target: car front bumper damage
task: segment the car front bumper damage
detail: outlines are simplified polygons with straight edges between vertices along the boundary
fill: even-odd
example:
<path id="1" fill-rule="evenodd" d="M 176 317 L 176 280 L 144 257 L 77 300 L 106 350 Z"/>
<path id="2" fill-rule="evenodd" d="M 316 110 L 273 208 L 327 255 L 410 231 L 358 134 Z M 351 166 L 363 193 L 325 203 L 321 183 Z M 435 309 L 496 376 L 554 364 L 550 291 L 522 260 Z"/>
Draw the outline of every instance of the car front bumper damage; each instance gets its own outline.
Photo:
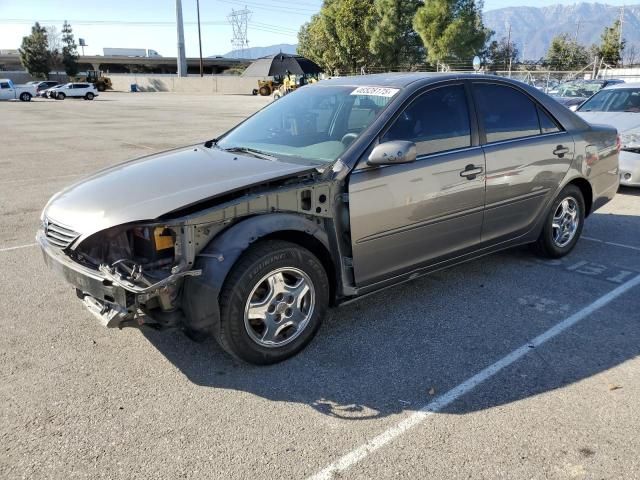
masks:
<path id="1" fill-rule="evenodd" d="M 121 327 L 128 323 L 135 322 L 139 324 L 156 322 L 146 322 L 141 316 L 144 312 L 139 308 L 163 289 L 172 288 L 185 277 L 202 275 L 200 270 L 190 270 L 175 272 L 158 282 L 144 286 L 136 285 L 124 279 L 116 270 L 104 265 L 97 270 L 86 267 L 73 260 L 60 248 L 49 243 L 43 230 L 39 230 L 35 238 L 41 249 L 44 260 L 48 267 L 62 277 L 75 288 L 78 296 L 93 315 L 106 327 Z"/>

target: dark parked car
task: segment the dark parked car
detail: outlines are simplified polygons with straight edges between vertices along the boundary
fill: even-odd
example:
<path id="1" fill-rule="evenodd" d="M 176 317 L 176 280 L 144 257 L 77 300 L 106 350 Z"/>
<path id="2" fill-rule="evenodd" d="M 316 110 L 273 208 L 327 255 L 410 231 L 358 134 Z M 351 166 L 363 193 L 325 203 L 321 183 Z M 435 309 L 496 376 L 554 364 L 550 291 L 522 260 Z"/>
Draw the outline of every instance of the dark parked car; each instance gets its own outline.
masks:
<path id="1" fill-rule="evenodd" d="M 56 86 L 60 84 L 56 81 L 41 81 L 36 84 L 36 92 L 37 90 L 36 96 L 43 96 L 44 92 L 48 89 Z"/>
<path id="2" fill-rule="evenodd" d="M 93 313 L 110 327 L 145 322 L 161 327 L 182 327 L 193 339 L 213 335 L 227 352 L 249 362 L 264 364 L 280 361 L 300 351 L 316 333 L 327 308 L 421 275 L 515 245 L 530 244 L 545 257 L 562 257 L 573 249 L 580 236 L 585 218 L 611 199 L 618 188 L 618 143 L 615 128 L 591 125 L 535 88 L 514 81 L 476 75 L 428 75 L 415 73 L 338 78 L 306 86 L 278 100 L 217 139 L 114 166 L 55 194 L 44 209 L 38 237 L 47 264 L 70 282 Z"/>

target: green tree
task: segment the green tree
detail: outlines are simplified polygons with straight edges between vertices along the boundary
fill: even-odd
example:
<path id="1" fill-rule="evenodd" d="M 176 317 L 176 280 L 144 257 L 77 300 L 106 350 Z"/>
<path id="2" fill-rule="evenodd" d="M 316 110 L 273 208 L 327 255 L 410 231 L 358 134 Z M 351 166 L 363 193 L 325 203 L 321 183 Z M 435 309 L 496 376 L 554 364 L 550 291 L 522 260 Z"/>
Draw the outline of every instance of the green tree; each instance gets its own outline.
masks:
<path id="1" fill-rule="evenodd" d="M 370 38 L 370 33 L 366 27 L 373 12 L 373 3 L 369 1 L 355 0 L 342 0 L 336 3 L 335 18 L 335 30 L 339 45 L 338 55 L 344 67 L 350 68 L 352 72 L 356 72 L 359 67 L 364 67 L 369 66 L 373 63 L 373 57 L 369 48 Z"/>
<path id="2" fill-rule="evenodd" d="M 369 48 L 370 35 L 366 28 L 367 22 L 373 11 L 373 4 L 368 1 L 364 2 L 359 0 L 325 0 L 319 13 L 313 16 L 311 21 L 301 27 L 298 36 L 298 53 L 313 60 L 326 70 L 333 72 L 339 71 L 343 73 L 355 71 L 362 66 L 371 65 L 372 57 Z"/>
<path id="3" fill-rule="evenodd" d="M 75 76 L 78 71 L 78 57 L 77 46 L 75 42 L 73 32 L 70 24 L 65 20 L 62 31 L 62 62 L 64 66 L 66 74 L 69 76 Z"/>
<path id="4" fill-rule="evenodd" d="M 545 57 L 545 63 L 550 69 L 564 71 L 579 69 L 585 67 L 589 62 L 590 57 L 586 47 L 580 44 L 571 38 L 569 34 L 562 34 L 553 38 Z"/>
<path id="5" fill-rule="evenodd" d="M 611 27 L 606 27 L 601 37 L 601 43 L 597 48 L 598 57 L 602 59 L 605 63 L 616 67 L 622 60 L 622 55 L 626 42 L 620 38 L 620 21 L 617 19 Z"/>
<path id="6" fill-rule="evenodd" d="M 483 25 L 481 13 L 483 5 L 482 1 L 468 0 L 426 0 L 424 6 L 418 9 L 413 22 L 414 27 L 420 36 L 427 51 L 427 57 L 432 63 L 441 62 L 458 62 L 471 63 L 472 58 L 481 51 L 493 33 Z"/>
<path id="7" fill-rule="evenodd" d="M 25 69 L 35 78 L 48 78 L 51 65 L 51 55 L 48 49 L 48 41 L 46 29 L 36 22 L 31 31 L 31 35 L 23 37 L 21 48 L 19 50 L 20 56 L 20 60 Z"/>
<path id="8" fill-rule="evenodd" d="M 374 0 L 374 10 L 368 21 L 367 30 L 371 32 L 371 37 L 369 45 L 377 65 L 388 68 L 401 65 L 412 66 L 424 60 L 424 49 L 420 38 L 413 26 L 413 19 L 418 9 L 425 3 L 421 0 Z"/>
<path id="9" fill-rule="evenodd" d="M 519 53 L 518 49 L 513 41 L 509 42 L 508 37 L 503 37 L 499 40 L 493 40 L 488 46 L 486 54 L 490 71 L 507 70 L 510 64 L 516 61 Z"/>

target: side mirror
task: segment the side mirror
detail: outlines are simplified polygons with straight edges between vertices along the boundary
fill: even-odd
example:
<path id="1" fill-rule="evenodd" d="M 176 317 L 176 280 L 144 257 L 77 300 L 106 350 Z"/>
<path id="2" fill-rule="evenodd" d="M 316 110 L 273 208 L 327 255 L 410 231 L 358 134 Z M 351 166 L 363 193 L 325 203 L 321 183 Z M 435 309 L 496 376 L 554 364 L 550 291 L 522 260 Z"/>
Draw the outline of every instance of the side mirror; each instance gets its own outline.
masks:
<path id="1" fill-rule="evenodd" d="M 397 140 L 378 144 L 371 152 L 366 163 L 369 165 L 388 165 L 409 163 L 415 161 L 417 157 L 417 150 L 414 142 L 406 141 Z"/>

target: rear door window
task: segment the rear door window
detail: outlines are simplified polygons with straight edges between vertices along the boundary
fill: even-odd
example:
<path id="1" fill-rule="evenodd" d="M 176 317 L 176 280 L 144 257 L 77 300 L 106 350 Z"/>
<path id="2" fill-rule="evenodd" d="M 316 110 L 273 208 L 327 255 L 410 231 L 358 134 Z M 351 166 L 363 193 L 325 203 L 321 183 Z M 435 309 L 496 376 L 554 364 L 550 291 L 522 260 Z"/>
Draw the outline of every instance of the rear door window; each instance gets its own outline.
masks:
<path id="1" fill-rule="evenodd" d="M 552 133 L 560 131 L 560 129 L 554 120 L 539 106 L 537 106 L 541 132 L 544 134 L 547 133 Z"/>
<path id="2" fill-rule="evenodd" d="M 514 88 L 508 86 L 488 83 L 476 83 L 473 88 L 478 109 L 478 116 L 484 127 L 487 143 L 523 138 L 542 134 L 540 126 L 536 104 L 527 96 Z"/>
<path id="3" fill-rule="evenodd" d="M 464 85 L 453 85 L 435 89 L 422 94 L 402 112 L 382 138 L 381 142 L 396 140 L 403 140 L 415 142 L 418 155 L 428 155 L 471 146 L 471 133 L 469 113 Z"/>

